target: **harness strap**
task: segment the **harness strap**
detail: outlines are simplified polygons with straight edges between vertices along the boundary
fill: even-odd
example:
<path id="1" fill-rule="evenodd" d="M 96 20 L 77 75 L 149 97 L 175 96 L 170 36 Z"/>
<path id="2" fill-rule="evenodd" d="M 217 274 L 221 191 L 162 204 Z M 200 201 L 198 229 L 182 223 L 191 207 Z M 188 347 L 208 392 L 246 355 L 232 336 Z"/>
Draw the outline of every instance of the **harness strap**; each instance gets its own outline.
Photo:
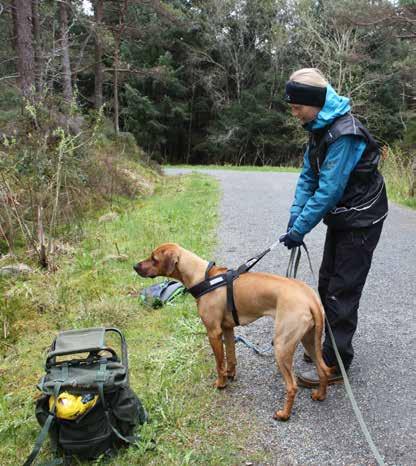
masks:
<path id="1" fill-rule="evenodd" d="M 201 282 L 188 289 L 188 292 L 196 299 L 205 294 L 214 290 L 215 289 L 226 285 L 226 273 L 217 275 Z"/>
<path id="2" fill-rule="evenodd" d="M 209 278 L 209 272 L 216 263 L 211 261 L 208 264 L 205 274 L 205 280 L 195 285 L 187 290 L 195 299 L 222 286 L 227 286 L 227 307 L 232 313 L 236 326 L 240 325 L 237 310 L 235 305 L 233 289 L 233 281 L 239 277 L 242 274 L 247 272 L 259 262 L 262 258 L 276 247 L 280 243 L 277 241 L 267 249 L 255 256 L 254 256 L 238 267 L 237 270 L 231 269 L 224 274 L 217 275 L 213 277 Z"/>
<path id="3" fill-rule="evenodd" d="M 208 264 L 205 274 L 205 280 L 208 280 L 209 278 L 209 273 L 211 269 L 212 269 L 214 265 L 215 267 L 215 262 L 211 261 Z"/>
<path id="4" fill-rule="evenodd" d="M 23 466 L 30 466 L 39 454 L 42 445 L 46 438 L 54 420 L 56 415 L 56 406 L 61 387 L 63 383 L 68 377 L 68 364 L 63 364 L 61 369 L 62 373 L 61 379 L 57 381 L 54 387 L 54 402 L 51 410 L 36 440 L 32 451 L 29 456 L 26 460 Z M 59 462 L 54 464 L 60 464 Z"/>
<path id="5" fill-rule="evenodd" d="M 229 270 L 226 274 L 227 286 L 227 306 L 230 311 L 231 311 L 234 321 L 237 326 L 241 325 L 240 324 L 237 311 L 235 304 L 234 298 L 233 285 L 234 280 L 240 275 L 239 273 L 233 270 Z"/>
<path id="6" fill-rule="evenodd" d="M 118 438 L 126 443 L 130 444 L 134 444 L 140 440 L 140 436 L 124 436 L 112 425 L 110 414 L 110 410 L 106 402 L 104 394 L 104 386 L 105 376 L 107 365 L 107 359 L 102 359 L 100 365 L 99 371 L 97 372 L 96 379 L 99 395 L 104 411 L 108 424 L 114 433 Z"/>
<path id="7" fill-rule="evenodd" d="M 234 321 L 237 326 L 240 325 L 237 310 L 235 305 L 233 289 L 233 282 L 243 272 L 239 272 L 239 270 L 228 270 L 226 273 L 214 276 L 215 277 L 208 278 L 188 289 L 188 292 L 196 299 L 218 288 L 225 286 L 227 287 L 227 307 L 232 313 Z M 207 269 L 205 273 L 205 277 L 208 277 L 208 273 L 215 263 L 209 262 Z"/>

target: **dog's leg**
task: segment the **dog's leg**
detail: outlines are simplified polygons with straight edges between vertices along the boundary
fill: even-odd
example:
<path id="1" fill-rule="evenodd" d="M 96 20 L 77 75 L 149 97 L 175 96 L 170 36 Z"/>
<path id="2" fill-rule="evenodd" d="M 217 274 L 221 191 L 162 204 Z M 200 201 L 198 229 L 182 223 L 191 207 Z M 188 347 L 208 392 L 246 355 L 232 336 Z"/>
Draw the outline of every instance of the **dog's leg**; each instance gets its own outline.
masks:
<path id="1" fill-rule="evenodd" d="M 312 391 L 311 396 L 313 400 L 318 401 L 322 401 L 326 399 L 328 373 L 328 369 L 323 360 L 322 355 L 322 351 L 321 347 L 316 348 L 315 341 L 315 329 L 313 328 L 306 333 L 302 339 L 302 343 L 308 353 L 314 362 L 315 363 L 320 383 L 318 389 Z"/>
<path id="2" fill-rule="evenodd" d="M 208 338 L 215 356 L 216 362 L 217 375 L 217 379 L 214 384 L 214 387 L 219 388 L 217 389 L 225 388 L 227 384 L 227 377 L 226 364 L 224 356 L 224 347 L 222 339 L 222 331 L 220 328 L 213 330 L 208 330 Z"/>
<path id="3" fill-rule="evenodd" d="M 301 341 L 307 354 L 311 357 L 314 363 L 316 363 L 316 359 L 315 340 L 315 330 L 316 329 L 312 328 L 306 332 Z"/>
<path id="4" fill-rule="evenodd" d="M 297 391 L 297 386 L 296 379 L 293 372 L 293 358 L 295 350 L 303 335 L 304 330 L 297 319 L 285 319 L 283 326 L 280 318 L 276 320 L 276 329 L 274 343 L 275 355 L 277 363 L 285 381 L 286 387 L 286 399 L 283 409 L 275 412 L 273 417 L 278 420 L 285 421 L 289 419 L 294 401 Z"/>
<path id="5" fill-rule="evenodd" d="M 229 380 L 234 380 L 236 373 L 236 362 L 235 345 L 235 341 L 234 332 L 233 328 L 223 328 L 225 348 L 226 352 L 227 366 L 227 376 Z"/>
<path id="6" fill-rule="evenodd" d="M 274 413 L 274 419 L 285 421 L 289 419 L 294 401 L 297 391 L 297 385 L 296 380 L 293 374 L 293 357 L 294 349 L 285 347 L 275 342 L 275 355 L 278 365 L 286 384 L 286 397 L 285 404 L 282 410 L 279 410 Z"/>

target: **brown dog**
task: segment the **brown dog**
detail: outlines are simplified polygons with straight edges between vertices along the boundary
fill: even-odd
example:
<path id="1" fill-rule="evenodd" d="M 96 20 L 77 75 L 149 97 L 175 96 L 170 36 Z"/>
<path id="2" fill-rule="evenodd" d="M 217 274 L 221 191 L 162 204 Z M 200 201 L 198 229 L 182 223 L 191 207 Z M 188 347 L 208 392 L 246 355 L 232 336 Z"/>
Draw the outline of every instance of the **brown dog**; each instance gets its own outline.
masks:
<path id="1" fill-rule="evenodd" d="M 297 388 L 292 368 L 294 352 L 300 340 L 316 364 L 320 380 L 319 389 L 312 391 L 312 399 L 317 400 L 324 400 L 326 395 L 327 379 L 331 371 L 323 361 L 321 349 L 321 340 L 324 319 L 323 308 L 319 298 L 311 288 L 300 281 L 266 273 L 250 272 L 241 275 L 234 283 L 234 299 L 241 325 L 246 325 L 263 316 L 272 316 L 275 321 L 274 349 L 277 362 L 286 384 L 287 394 L 284 408 L 275 412 L 274 419 L 285 420 L 289 419 Z M 231 313 L 227 308 L 226 287 L 220 287 L 204 295 L 197 299 L 198 312 L 207 330 L 208 337 L 215 356 L 218 375 L 214 385 L 217 388 L 226 388 L 227 379 L 234 379 L 236 372 L 236 363 L 234 333 L 235 323 Z M 138 263 L 133 267 L 140 276 L 153 278 L 157 276 L 171 277 L 182 282 L 188 289 L 204 280 L 208 262 L 176 244 L 166 243 L 155 249 L 149 258 Z M 223 273 L 228 269 L 213 266 L 209 273 L 210 277 Z M 225 344 L 225 358 L 223 340 Z"/>

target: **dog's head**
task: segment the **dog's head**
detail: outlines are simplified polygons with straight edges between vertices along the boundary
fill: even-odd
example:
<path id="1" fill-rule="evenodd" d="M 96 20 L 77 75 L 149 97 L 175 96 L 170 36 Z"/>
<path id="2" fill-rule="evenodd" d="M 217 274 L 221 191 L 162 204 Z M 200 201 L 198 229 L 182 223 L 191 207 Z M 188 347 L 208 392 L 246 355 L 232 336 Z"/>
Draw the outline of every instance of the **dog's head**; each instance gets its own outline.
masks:
<path id="1" fill-rule="evenodd" d="M 158 276 L 171 277 L 175 277 L 176 266 L 179 260 L 180 252 L 180 248 L 177 244 L 171 243 L 165 243 L 156 248 L 151 254 L 149 258 L 139 262 L 133 266 L 134 270 L 142 277 L 154 278 Z"/>

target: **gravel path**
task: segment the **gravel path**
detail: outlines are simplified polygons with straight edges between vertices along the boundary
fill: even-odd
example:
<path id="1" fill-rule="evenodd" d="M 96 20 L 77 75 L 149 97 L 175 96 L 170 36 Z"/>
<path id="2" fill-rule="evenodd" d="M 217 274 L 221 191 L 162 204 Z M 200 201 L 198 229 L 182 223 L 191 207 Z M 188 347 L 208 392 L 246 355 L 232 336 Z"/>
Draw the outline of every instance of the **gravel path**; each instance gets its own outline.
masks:
<path id="1" fill-rule="evenodd" d="M 415 372 L 416 350 L 416 327 L 414 314 L 416 305 L 416 211 L 392 204 L 364 291 L 359 312 L 359 325 L 354 342 L 356 355 L 349 374 L 354 393 L 374 441 L 388 465 L 416 465 L 416 379 Z M 310 391 L 300 387 L 290 422 L 282 423 L 272 420 L 272 413 L 283 401 L 284 387 L 282 378 L 276 367 L 273 356 L 257 356 L 249 349 L 238 344 L 238 379 L 224 391 L 225 402 L 240 406 L 241 412 L 252 418 L 258 427 L 253 432 L 248 449 L 268 452 L 271 459 L 268 465 L 376 465 L 362 434 L 342 385 L 329 387 L 327 399 L 321 404 L 310 400 Z M 220 210 L 220 223 L 218 227 L 218 246 L 214 260 L 229 267 L 235 267 L 272 244 L 285 229 L 298 174 L 287 173 L 251 172 L 216 170 L 200 170 L 220 180 L 223 195 Z M 238 328 L 237 332 L 260 346 L 267 347 L 272 337 L 272 320 L 264 318 L 248 326 Z M 288 251 L 282 246 L 265 257 L 254 269 L 285 275 Z M 323 246 L 325 227 L 320 225 L 306 238 L 314 267 L 318 271 Z M 313 286 L 305 258 L 299 270 L 299 277 Z M 300 347 L 296 353 L 295 368 L 304 367 Z M 186 171 L 169 169 L 167 173 L 172 174 Z"/>

